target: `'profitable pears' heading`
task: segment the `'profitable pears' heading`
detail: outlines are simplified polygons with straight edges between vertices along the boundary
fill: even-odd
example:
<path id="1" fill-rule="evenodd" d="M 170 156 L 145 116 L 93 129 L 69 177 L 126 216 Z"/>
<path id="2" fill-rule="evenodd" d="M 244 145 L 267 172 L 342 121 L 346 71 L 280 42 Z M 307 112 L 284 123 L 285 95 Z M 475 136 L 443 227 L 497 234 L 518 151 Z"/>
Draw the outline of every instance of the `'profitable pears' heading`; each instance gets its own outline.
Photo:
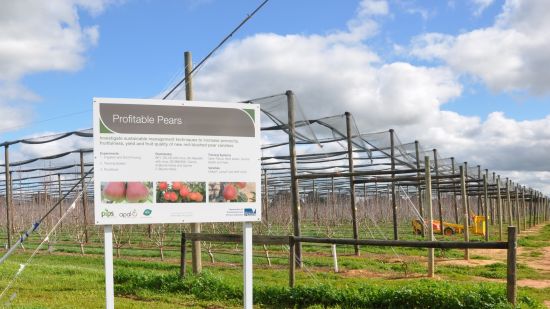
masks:
<path id="1" fill-rule="evenodd" d="M 126 115 L 114 114 L 112 116 L 112 122 L 120 124 L 143 124 L 152 125 L 156 124 L 167 125 L 183 125 L 183 118 L 170 117 L 166 117 L 161 115 L 154 117 L 150 115 L 142 115 L 138 116 L 130 114 Z"/>

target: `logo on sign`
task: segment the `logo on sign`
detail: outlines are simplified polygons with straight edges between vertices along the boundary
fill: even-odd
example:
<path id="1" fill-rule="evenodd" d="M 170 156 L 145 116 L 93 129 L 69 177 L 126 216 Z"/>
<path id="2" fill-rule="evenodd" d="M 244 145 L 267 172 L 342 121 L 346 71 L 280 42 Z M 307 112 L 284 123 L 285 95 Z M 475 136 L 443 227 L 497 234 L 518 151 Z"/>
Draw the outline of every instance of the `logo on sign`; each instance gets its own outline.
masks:
<path id="1" fill-rule="evenodd" d="M 143 213 L 143 215 L 148 216 L 152 213 L 152 210 L 150 209 L 145 209 Z"/>
<path id="2" fill-rule="evenodd" d="M 114 212 L 112 211 L 107 210 L 109 209 L 105 209 L 101 212 L 101 216 L 102 218 L 106 217 L 108 218 L 114 216 Z"/>
<path id="3" fill-rule="evenodd" d="M 128 218 L 137 217 L 137 212 L 134 208 L 134 210 L 129 212 L 125 212 L 119 213 L 119 217 L 124 218 Z"/>
<path id="4" fill-rule="evenodd" d="M 255 216 L 256 214 L 256 209 L 252 208 L 244 208 L 244 216 Z"/>

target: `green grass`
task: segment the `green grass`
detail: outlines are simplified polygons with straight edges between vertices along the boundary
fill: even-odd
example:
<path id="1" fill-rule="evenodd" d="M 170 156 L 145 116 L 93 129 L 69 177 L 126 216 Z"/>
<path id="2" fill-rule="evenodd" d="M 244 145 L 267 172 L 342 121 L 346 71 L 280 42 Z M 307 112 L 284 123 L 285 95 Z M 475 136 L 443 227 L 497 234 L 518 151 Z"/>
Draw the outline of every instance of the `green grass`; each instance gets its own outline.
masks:
<path id="1" fill-rule="evenodd" d="M 524 247 L 537 248 L 544 247 L 549 245 L 548 243 L 550 239 L 550 224 L 546 224 L 548 225 L 543 226 L 540 232 L 536 234 L 523 237 L 520 237 L 518 241 L 518 245 Z"/>
<path id="2" fill-rule="evenodd" d="M 440 308 L 504 308 L 506 266 L 502 262 L 481 266 L 436 265 L 436 273 L 441 280 L 413 279 L 426 273 L 425 257 L 427 249 L 376 247 L 361 246 L 361 257 L 353 256 L 353 246 L 337 246 L 341 275 L 333 272 L 329 245 L 304 245 L 304 269 L 296 272 L 297 288 L 288 289 L 288 249 L 282 246 L 268 246 L 273 266 L 269 267 L 261 246 L 255 246 L 254 266 L 255 298 L 258 308 L 277 308 L 285 307 L 312 308 L 351 308 L 355 307 L 392 308 L 426 307 L 429 302 Z M 233 244 L 212 244 L 216 263 L 211 265 L 208 254 L 203 253 L 204 276 L 190 276 L 184 280 L 178 279 L 179 265 L 179 226 L 173 226 L 165 255 L 166 261 L 160 261 L 159 251 L 145 234 L 143 227 L 134 231 L 143 233 L 121 249 L 121 258 L 115 258 L 116 294 L 117 308 L 241 308 L 242 274 L 242 246 Z M 103 249 L 97 233 L 90 233 L 92 242 L 85 247 L 86 255 L 81 257 L 79 245 L 66 236 L 60 235 L 53 254 L 41 251 L 0 301 L 0 305 L 15 308 L 103 308 L 104 293 Z M 27 251 L 20 250 L 0 267 L 0 289 L 4 288 L 23 262 L 28 258 L 37 243 L 27 243 Z M 519 244 L 525 243 L 530 257 L 540 257 L 540 247 L 549 246 L 550 225 L 546 225 L 538 235 L 520 236 Z M 519 288 L 521 308 L 537 308 L 542 300 L 550 300 L 550 289 Z M 518 264 L 518 279 L 550 279 L 549 275 L 522 264 Z M 462 258 L 463 250 L 435 250 L 439 258 Z M 224 225 L 216 232 L 239 230 L 239 226 Z M 376 275 L 350 275 L 354 270 L 362 270 Z M 410 232 L 407 239 L 421 239 Z M 310 226 L 309 232 L 319 232 L 318 228 Z M 479 284 L 484 279 L 498 281 Z M 340 236 L 349 237 L 347 228 Z M 481 255 L 472 258 L 486 259 Z"/>

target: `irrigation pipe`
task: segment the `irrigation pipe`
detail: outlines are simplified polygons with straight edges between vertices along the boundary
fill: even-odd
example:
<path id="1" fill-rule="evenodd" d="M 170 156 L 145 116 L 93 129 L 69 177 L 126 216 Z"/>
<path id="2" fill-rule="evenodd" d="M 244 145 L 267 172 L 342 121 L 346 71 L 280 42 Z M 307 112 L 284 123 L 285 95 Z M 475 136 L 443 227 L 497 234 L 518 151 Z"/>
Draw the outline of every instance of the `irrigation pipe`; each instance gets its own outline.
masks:
<path id="1" fill-rule="evenodd" d="M 60 205 L 62 201 L 66 199 L 68 195 L 72 193 L 77 186 L 84 181 L 84 179 L 93 171 L 93 167 L 77 182 L 73 185 L 71 189 L 48 211 L 27 230 L 18 240 L 8 251 L 0 260 L 0 265 L 2 265 L 24 241 L 34 232 L 38 229 L 40 225 L 47 216 L 56 209 L 56 207 Z M 85 191 L 88 185 L 85 184 Z M 76 197 L 78 198 L 82 192 Z"/>

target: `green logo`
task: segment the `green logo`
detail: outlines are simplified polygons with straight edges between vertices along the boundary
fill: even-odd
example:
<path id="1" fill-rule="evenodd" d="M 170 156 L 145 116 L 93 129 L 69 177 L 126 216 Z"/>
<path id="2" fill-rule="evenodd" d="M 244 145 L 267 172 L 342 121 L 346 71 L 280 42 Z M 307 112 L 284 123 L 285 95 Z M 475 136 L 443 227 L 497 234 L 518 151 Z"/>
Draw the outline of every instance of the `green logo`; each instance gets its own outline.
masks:
<path id="1" fill-rule="evenodd" d="M 106 217 L 108 218 L 114 216 L 114 212 L 113 211 L 109 211 L 109 210 L 105 208 L 101 213 L 101 217 L 104 218 L 102 217 Z"/>
<path id="2" fill-rule="evenodd" d="M 152 212 L 152 210 L 150 209 L 145 209 L 143 213 L 145 216 L 149 216 Z"/>

